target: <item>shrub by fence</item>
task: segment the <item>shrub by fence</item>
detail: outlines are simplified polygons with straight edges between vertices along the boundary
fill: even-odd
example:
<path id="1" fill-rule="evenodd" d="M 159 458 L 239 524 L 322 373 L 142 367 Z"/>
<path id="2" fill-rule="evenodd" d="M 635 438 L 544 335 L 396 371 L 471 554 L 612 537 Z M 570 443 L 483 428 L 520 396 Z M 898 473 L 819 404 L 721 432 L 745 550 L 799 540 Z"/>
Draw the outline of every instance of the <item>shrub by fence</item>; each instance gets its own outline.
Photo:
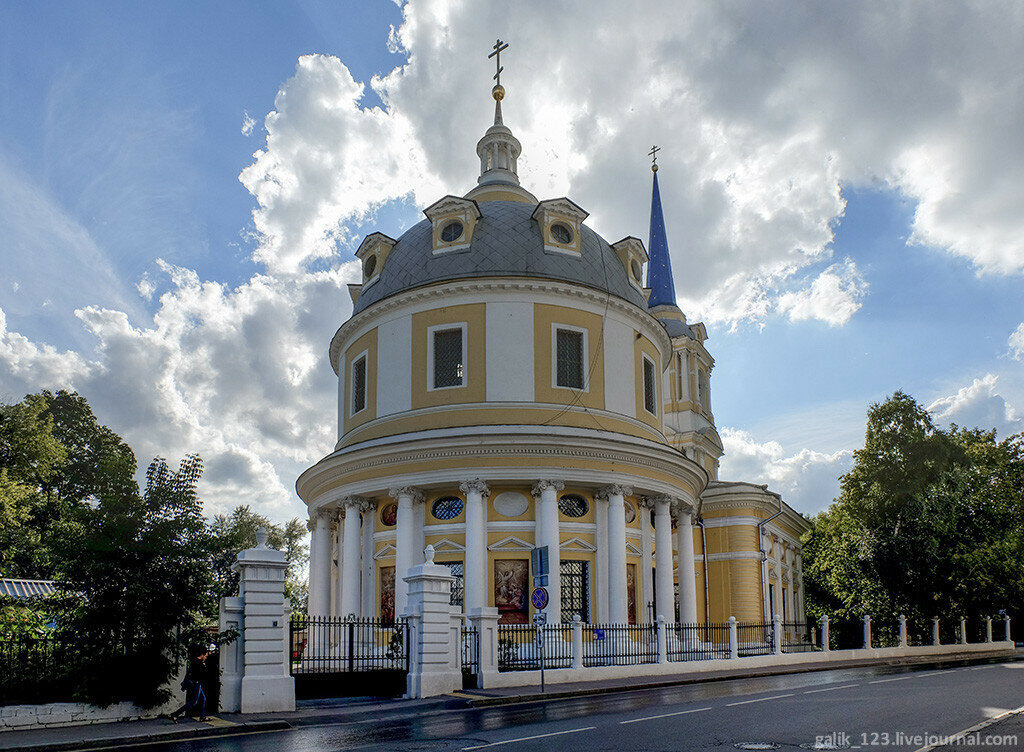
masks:
<path id="1" fill-rule="evenodd" d="M 75 674 L 79 661 L 79 646 L 75 641 L 53 636 L 39 637 L 13 637 L 0 640 L 0 705 L 19 704 L 38 704 L 73 700 L 76 686 Z"/>

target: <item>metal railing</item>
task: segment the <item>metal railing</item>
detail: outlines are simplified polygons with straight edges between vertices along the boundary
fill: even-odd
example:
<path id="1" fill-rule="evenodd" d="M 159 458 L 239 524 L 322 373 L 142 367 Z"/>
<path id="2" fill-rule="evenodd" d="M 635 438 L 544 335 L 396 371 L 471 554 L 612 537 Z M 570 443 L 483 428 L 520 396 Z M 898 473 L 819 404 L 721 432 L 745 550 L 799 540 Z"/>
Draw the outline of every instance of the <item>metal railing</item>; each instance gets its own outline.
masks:
<path id="1" fill-rule="evenodd" d="M 811 652 L 820 648 L 815 644 L 816 629 L 812 620 L 784 622 L 780 623 L 780 635 L 781 649 L 783 653 L 804 652 Z"/>
<path id="2" fill-rule="evenodd" d="M 464 676 L 475 676 L 479 671 L 479 630 L 475 627 L 471 625 L 463 625 L 461 632 L 461 668 Z"/>
<path id="3" fill-rule="evenodd" d="M 562 623 L 557 625 L 507 624 L 498 624 L 498 668 L 499 672 L 541 669 L 541 660 L 546 668 L 564 668 L 572 666 L 572 654 L 571 625 Z"/>
<path id="4" fill-rule="evenodd" d="M 657 662 L 658 657 L 656 624 L 616 624 L 584 624 L 582 627 L 583 667 L 615 665 L 633 665 Z"/>
<path id="5" fill-rule="evenodd" d="M 39 637 L 13 637 L 0 640 L 0 705 L 45 703 L 71 700 L 76 686 L 76 668 L 79 664 L 80 646 L 76 641 L 54 636 Z"/>
<path id="6" fill-rule="evenodd" d="M 714 623 L 712 624 L 681 624 L 667 625 L 666 646 L 667 660 L 673 662 L 718 659 L 726 659 L 730 657 L 729 623 Z"/>
<path id="7" fill-rule="evenodd" d="M 765 655 L 770 655 L 773 651 L 773 624 L 769 623 L 737 623 L 737 631 L 738 653 L 739 657 Z"/>
<path id="8" fill-rule="evenodd" d="M 381 619 L 308 616 L 292 617 L 290 628 L 291 670 L 293 675 L 312 674 L 331 674 L 364 671 L 387 670 L 408 670 L 408 628 L 403 620 L 392 622 Z"/>

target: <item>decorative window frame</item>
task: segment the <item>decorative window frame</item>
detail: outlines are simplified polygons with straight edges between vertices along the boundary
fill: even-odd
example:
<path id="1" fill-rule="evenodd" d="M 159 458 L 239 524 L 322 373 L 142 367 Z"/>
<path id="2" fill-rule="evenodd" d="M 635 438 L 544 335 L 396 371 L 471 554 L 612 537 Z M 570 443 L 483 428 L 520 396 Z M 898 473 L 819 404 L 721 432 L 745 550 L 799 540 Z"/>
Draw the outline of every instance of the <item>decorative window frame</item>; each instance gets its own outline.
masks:
<path id="1" fill-rule="evenodd" d="M 466 388 L 469 384 L 468 322 L 450 322 L 428 326 L 426 331 L 427 341 L 427 392 Z M 462 384 L 442 387 L 433 386 L 435 382 L 434 361 L 434 333 L 438 331 L 446 331 L 460 328 L 462 335 L 462 353 L 463 363 Z"/>
<path id="2" fill-rule="evenodd" d="M 582 254 L 582 224 L 590 214 L 566 197 L 540 201 L 531 217 L 539 223 L 543 239 L 545 252 L 563 254 L 578 257 Z M 560 243 L 552 237 L 551 228 L 555 223 L 562 223 L 568 226 L 573 232 L 573 237 L 570 243 Z"/>
<path id="3" fill-rule="evenodd" d="M 364 238 L 355 254 L 361 263 L 362 284 L 356 290 L 352 290 L 353 286 L 349 285 L 350 295 L 354 295 L 353 304 L 361 291 L 373 284 L 380 278 L 381 271 L 391 250 L 398 241 L 380 232 L 374 232 Z M 362 273 L 366 260 L 372 256 L 376 256 L 377 260 L 373 273 L 368 276 Z"/>
<path id="4" fill-rule="evenodd" d="M 424 213 L 432 224 L 432 252 L 435 256 L 450 252 L 467 251 L 470 247 L 475 226 L 482 215 L 477 202 L 449 194 L 425 209 Z M 463 226 L 463 234 L 454 241 L 446 242 L 441 239 L 441 230 L 452 221 L 460 221 Z"/>
<path id="5" fill-rule="evenodd" d="M 348 417 L 352 418 L 366 410 L 369 405 L 369 348 L 363 350 L 353 358 L 349 367 L 349 376 Z M 364 383 L 363 406 L 359 410 L 355 410 L 355 376 L 356 366 L 362 361 L 363 363 L 364 375 Z"/>
<path id="6" fill-rule="evenodd" d="M 658 370 L 657 365 L 651 357 L 645 352 L 641 352 L 641 383 L 640 387 L 643 392 L 642 397 L 641 404 L 645 412 L 657 417 L 658 413 L 658 400 L 659 396 L 658 381 Z M 654 407 L 653 411 L 647 408 L 648 402 L 646 371 L 646 364 L 650 364 L 652 376 L 651 381 L 651 385 L 653 389 L 653 393 L 651 401 Z"/>
<path id="7" fill-rule="evenodd" d="M 609 246 L 615 251 L 623 265 L 628 282 L 640 292 L 644 292 L 643 272 L 644 266 L 650 259 L 641 239 L 631 236 L 627 236 Z M 633 260 L 637 262 L 640 268 L 640 278 L 633 276 L 632 265 Z"/>
<path id="8" fill-rule="evenodd" d="M 587 328 L 563 323 L 551 322 L 551 384 L 553 388 L 577 392 L 590 393 L 590 375 L 588 365 L 590 361 L 589 356 L 589 332 Z M 582 343 L 583 389 L 560 385 L 557 382 L 558 370 L 557 333 L 559 329 L 569 331 L 582 333 Z"/>

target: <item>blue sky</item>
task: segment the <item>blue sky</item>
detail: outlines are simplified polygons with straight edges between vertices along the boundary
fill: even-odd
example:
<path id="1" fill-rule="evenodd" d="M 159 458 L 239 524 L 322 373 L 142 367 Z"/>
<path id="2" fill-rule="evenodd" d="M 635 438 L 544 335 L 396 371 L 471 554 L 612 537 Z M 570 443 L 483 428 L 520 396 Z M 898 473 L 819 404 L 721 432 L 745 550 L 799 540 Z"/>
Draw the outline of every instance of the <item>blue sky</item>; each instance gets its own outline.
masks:
<path id="1" fill-rule="evenodd" d="M 352 252 L 364 234 L 379 229 L 396 237 L 436 197 L 472 188 L 477 166 L 473 148 L 489 121 L 491 66 L 485 55 L 496 34 L 507 40 L 505 118 L 524 145 L 519 174 L 540 198 L 569 194 L 592 213 L 588 223 L 608 238 L 646 234 L 651 184 L 645 151 L 660 143 L 661 185 L 680 303 L 691 321 L 705 320 L 714 357 L 713 406 L 728 451 L 722 475 L 768 483 L 804 512 L 826 506 L 861 439 L 866 405 L 902 388 L 933 408 L 939 420 L 1021 431 L 1024 408 L 1024 149 L 1024 80 L 1015 72 L 1024 37 L 1021 11 L 1010 4 L 967 13 L 954 4 L 909 3 L 900 18 L 886 18 L 885 4 L 823 4 L 771 12 L 755 3 L 638 4 L 627 13 L 614 3 L 590 2 L 568 14 L 544 4 L 382 2 L 0 4 L 0 395 L 9 400 L 40 388 L 75 387 L 146 459 L 199 451 L 209 464 L 204 489 L 211 510 L 247 501 L 278 518 L 302 513 L 291 484 L 301 469 L 330 450 L 335 425 L 327 340 L 350 310 L 344 284 L 353 278 Z"/>

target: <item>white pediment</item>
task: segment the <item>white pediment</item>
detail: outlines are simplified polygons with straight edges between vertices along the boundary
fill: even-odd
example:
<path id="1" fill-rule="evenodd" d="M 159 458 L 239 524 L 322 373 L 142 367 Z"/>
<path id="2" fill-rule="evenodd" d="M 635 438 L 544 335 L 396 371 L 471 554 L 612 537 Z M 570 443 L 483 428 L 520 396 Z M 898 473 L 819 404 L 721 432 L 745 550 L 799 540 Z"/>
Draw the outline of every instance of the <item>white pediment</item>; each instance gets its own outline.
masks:
<path id="1" fill-rule="evenodd" d="M 396 554 L 396 547 L 391 544 L 387 544 L 375 553 L 373 558 L 376 560 L 391 558 L 395 558 Z"/>
<path id="2" fill-rule="evenodd" d="M 590 552 L 594 552 L 597 550 L 594 545 L 578 537 L 573 537 L 560 543 L 560 550 Z"/>
<path id="3" fill-rule="evenodd" d="M 433 544 L 436 553 L 451 552 L 461 552 L 465 551 L 465 546 L 445 538 Z"/>
<path id="4" fill-rule="evenodd" d="M 493 551 L 529 551 L 534 548 L 533 544 L 515 536 L 509 536 L 488 546 L 488 550 Z"/>
<path id="5" fill-rule="evenodd" d="M 626 550 L 627 554 L 635 556 L 641 556 L 643 551 L 639 548 L 630 541 L 626 541 Z"/>

